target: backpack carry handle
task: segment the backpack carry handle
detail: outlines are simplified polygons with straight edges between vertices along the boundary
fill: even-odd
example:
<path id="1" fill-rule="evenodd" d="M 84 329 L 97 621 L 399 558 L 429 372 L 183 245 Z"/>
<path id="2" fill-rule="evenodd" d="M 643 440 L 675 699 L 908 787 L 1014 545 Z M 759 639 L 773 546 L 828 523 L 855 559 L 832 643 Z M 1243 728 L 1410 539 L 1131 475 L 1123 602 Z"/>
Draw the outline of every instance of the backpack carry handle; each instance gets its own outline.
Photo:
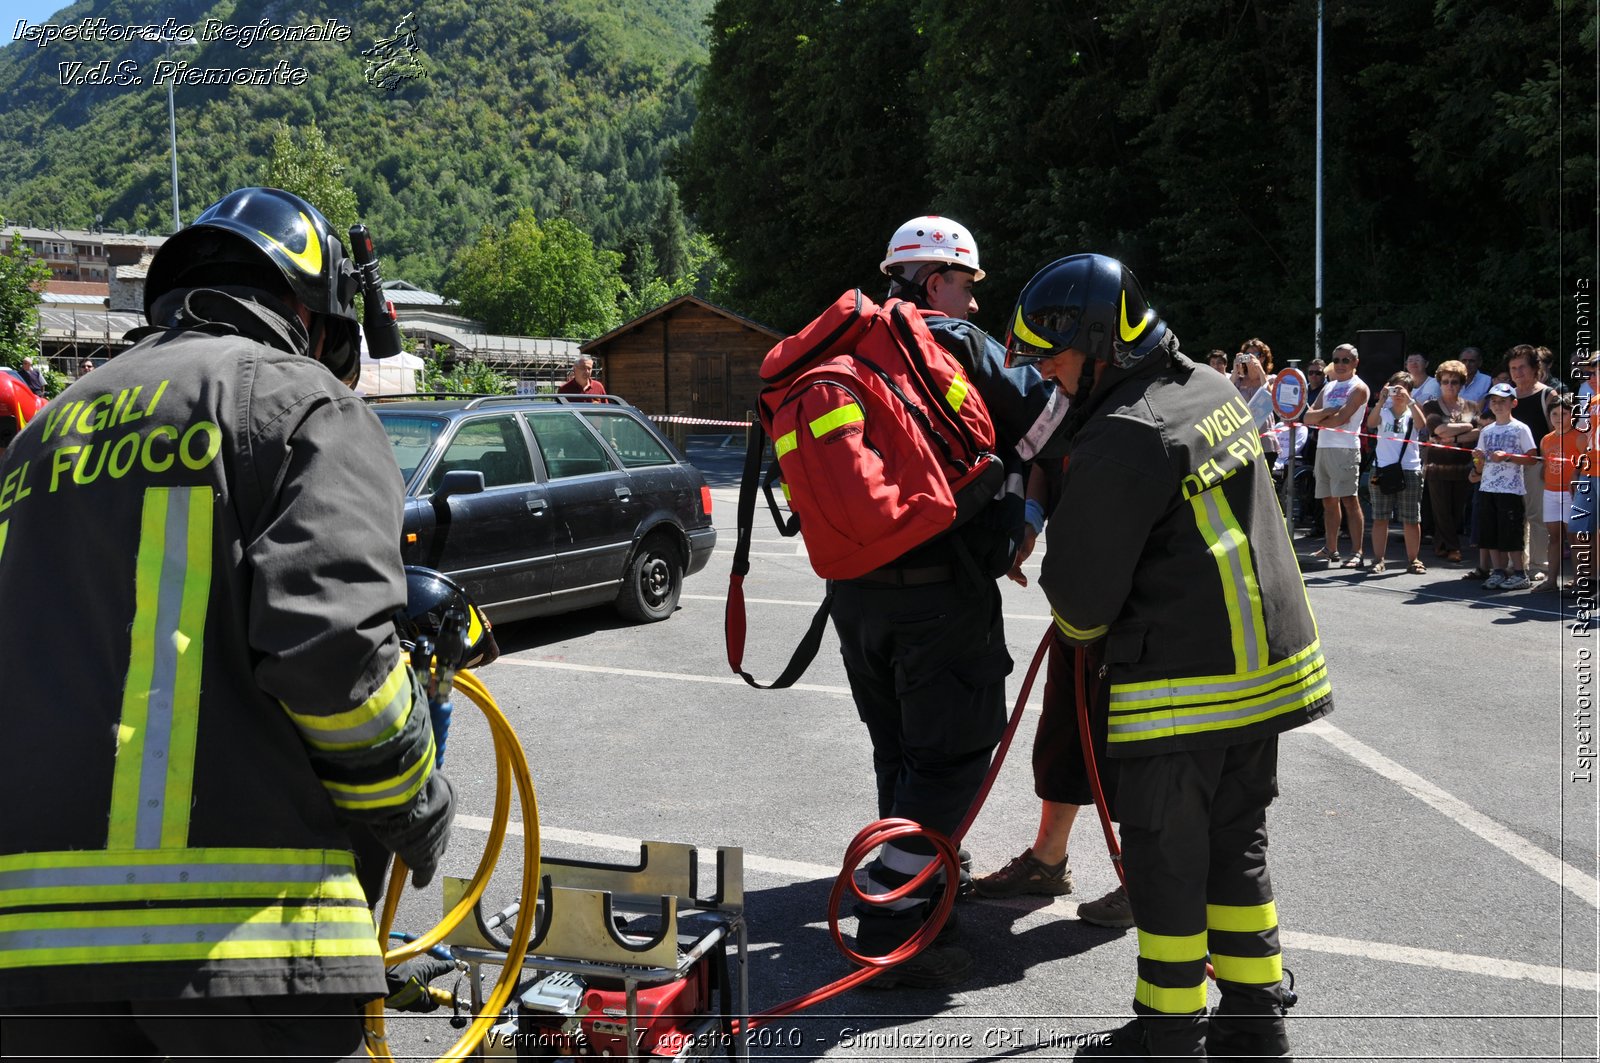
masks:
<path id="1" fill-rule="evenodd" d="M 774 523 L 780 534 L 785 537 L 792 537 L 800 533 L 800 524 L 798 515 L 791 512 L 787 520 L 777 504 L 773 489 L 774 483 L 778 481 L 782 471 L 775 458 L 770 465 L 763 481 L 763 488 Z"/>

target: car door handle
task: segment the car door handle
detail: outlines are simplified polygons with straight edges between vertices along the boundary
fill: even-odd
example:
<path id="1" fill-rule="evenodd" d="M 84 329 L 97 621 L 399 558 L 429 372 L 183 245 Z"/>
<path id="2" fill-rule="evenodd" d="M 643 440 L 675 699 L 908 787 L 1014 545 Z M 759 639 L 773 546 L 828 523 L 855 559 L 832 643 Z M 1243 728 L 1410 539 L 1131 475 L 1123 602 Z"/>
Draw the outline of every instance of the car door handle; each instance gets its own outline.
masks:
<path id="1" fill-rule="evenodd" d="M 525 499 L 527 510 L 535 515 L 543 515 L 543 512 L 548 509 L 549 502 L 544 498 L 538 497 Z"/>
<path id="2" fill-rule="evenodd" d="M 614 493 L 619 500 L 626 500 L 630 498 L 632 493 L 631 487 L 624 485 L 619 485 L 614 488 Z"/>

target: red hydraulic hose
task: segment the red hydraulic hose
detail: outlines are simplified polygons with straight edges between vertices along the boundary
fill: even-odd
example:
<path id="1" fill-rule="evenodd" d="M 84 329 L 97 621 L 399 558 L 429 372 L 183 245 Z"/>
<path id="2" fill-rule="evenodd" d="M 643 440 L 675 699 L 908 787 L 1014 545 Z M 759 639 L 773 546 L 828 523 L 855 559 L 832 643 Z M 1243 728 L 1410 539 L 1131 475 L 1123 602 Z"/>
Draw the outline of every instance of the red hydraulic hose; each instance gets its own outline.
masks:
<path id="1" fill-rule="evenodd" d="M 1087 692 L 1087 648 L 1080 646 L 1074 648 L 1075 689 L 1080 738 L 1084 761 L 1094 800 L 1112 863 L 1122 886 L 1127 888 L 1120 848 L 1114 829 L 1098 771 L 1093 735 L 1090 726 Z"/>
<path id="2" fill-rule="evenodd" d="M 865 956 L 845 945 L 839 925 L 840 909 L 847 887 L 863 904 L 884 906 L 911 894 L 937 873 L 944 873 L 947 882 L 957 883 L 960 871 L 957 846 L 977 816 L 1001 768 L 1019 724 L 1036 676 L 1049 648 L 1053 632 L 1048 630 L 1037 648 L 989 770 L 964 819 L 949 838 L 907 819 L 891 818 L 877 820 L 862 829 L 848 847 L 841 872 L 834 882 L 828 905 L 829 928 L 835 947 L 849 960 L 862 966 L 845 976 L 753 1016 L 747 1025 L 735 1022 L 734 1033 L 750 1031 L 773 1020 L 804 1010 L 867 982 L 883 971 L 915 956 L 932 942 L 944 925 L 955 900 L 955 888 L 943 890 L 928 919 L 908 941 L 883 956 Z M 908 837 L 925 837 L 935 848 L 935 859 L 907 883 L 886 894 L 865 894 L 855 879 L 855 869 L 879 847 L 887 842 Z"/>

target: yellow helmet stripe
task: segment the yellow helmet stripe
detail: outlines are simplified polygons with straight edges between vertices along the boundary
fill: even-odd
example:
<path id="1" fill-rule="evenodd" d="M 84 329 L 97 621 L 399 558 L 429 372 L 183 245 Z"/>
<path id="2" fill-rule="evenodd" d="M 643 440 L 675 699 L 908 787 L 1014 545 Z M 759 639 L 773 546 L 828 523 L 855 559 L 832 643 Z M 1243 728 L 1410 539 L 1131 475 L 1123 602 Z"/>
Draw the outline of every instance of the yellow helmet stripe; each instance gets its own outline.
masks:
<path id="1" fill-rule="evenodd" d="M 1119 336 L 1122 342 L 1127 343 L 1137 339 L 1153 316 L 1153 311 L 1148 310 L 1142 315 L 1137 323 L 1130 323 L 1127 318 L 1126 307 L 1126 291 L 1122 291 L 1120 300 L 1119 323 Z"/>
<path id="2" fill-rule="evenodd" d="M 305 246 L 298 252 L 293 251 L 271 235 L 259 230 L 260 235 L 285 255 L 300 269 L 313 276 L 319 276 L 323 268 L 322 248 L 314 225 L 304 213 L 300 212 L 299 216 L 304 224 L 305 234 Z"/>
<path id="3" fill-rule="evenodd" d="M 1013 334 L 1030 345 L 1046 350 L 1053 350 L 1053 345 L 1032 331 L 1028 326 L 1023 316 L 1020 305 L 1016 313 L 1016 318 L 1012 328 Z"/>

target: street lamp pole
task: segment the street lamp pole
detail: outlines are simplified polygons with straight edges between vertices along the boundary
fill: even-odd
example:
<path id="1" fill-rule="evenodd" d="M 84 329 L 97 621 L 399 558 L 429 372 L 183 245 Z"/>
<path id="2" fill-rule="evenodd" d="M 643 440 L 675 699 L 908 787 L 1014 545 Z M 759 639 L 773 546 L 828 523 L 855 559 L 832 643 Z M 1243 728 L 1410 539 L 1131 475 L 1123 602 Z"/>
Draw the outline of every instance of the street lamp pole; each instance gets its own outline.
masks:
<path id="1" fill-rule="evenodd" d="M 171 156 L 172 210 L 172 230 L 174 234 L 181 228 L 178 184 L 177 151 L 174 94 L 172 78 L 167 81 L 169 110 L 169 125 Z"/>
<path id="2" fill-rule="evenodd" d="M 1317 28 L 1315 162 L 1314 339 L 1314 358 L 1320 361 L 1322 357 L 1323 342 L 1324 219 L 1323 198 L 1324 162 L 1323 158 L 1324 84 L 1324 0 L 1318 0 Z"/>

